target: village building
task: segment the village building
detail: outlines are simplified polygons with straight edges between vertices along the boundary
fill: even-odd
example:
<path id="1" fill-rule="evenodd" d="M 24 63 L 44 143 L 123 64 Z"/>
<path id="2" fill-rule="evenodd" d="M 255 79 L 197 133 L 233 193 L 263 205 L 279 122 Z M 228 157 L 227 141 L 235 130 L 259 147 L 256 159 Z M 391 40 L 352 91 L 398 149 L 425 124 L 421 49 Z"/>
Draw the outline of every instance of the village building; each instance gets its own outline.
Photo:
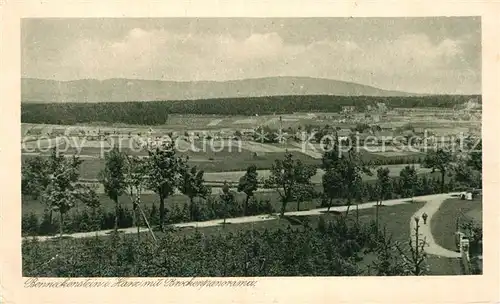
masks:
<path id="1" fill-rule="evenodd" d="M 355 111 L 355 106 L 343 106 L 342 108 L 342 112 L 345 113 L 351 113 Z"/>

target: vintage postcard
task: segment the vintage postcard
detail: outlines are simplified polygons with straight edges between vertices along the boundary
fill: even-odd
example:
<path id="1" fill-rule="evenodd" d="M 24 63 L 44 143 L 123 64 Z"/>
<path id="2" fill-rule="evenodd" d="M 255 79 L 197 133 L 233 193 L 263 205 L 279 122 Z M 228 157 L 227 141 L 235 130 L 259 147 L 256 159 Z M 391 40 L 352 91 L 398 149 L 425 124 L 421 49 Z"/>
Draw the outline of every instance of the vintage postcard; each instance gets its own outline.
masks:
<path id="1" fill-rule="evenodd" d="M 6 2 L 2 8 L 2 138 L 0 156 L 2 166 L 0 303 L 55 302 L 194 302 L 405 303 L 442 302 L 465 303 L 493 303 L 498 301 L 498 207 L 495 201 L 499 164 L 497 138 L 499 39 L 498 3 L 435 2 L 322 4 L 293 2 L 230 4 L 203 2 L 185 4 L 146 2 L 123 2 L 120 6 L 94 2 L 63 4 L 55 1 L 17 4 Z"/>

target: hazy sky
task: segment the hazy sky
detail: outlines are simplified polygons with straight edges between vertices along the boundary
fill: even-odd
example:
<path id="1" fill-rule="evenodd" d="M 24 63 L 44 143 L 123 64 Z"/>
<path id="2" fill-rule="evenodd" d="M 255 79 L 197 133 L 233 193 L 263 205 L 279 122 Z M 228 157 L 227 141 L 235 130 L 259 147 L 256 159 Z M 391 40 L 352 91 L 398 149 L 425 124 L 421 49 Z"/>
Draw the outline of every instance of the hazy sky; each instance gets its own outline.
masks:
<path id="1" fill-rule="evenodd" d="M 194 80 L 224 80 L 276 76 L 306 76 L 351 81 L 387 89 L 421 93 L 481 93 L 481 31 L 480 18 L 464 17 L 440 18 L 287 18 L 281 19 L 229 18 L 107 19 L 24 19 L 22 25 L 22 77 L 68 80 L 87 78 L 103 79 L 110 78 L 133 78 L 187 81 Z"/>

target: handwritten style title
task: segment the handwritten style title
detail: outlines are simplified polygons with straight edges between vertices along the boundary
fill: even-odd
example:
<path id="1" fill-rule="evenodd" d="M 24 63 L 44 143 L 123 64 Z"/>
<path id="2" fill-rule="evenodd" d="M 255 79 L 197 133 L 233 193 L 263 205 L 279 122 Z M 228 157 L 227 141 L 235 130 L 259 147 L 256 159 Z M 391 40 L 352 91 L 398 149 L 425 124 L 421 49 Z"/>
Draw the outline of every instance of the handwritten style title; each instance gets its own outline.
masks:
<path id="1" fill-rule="evenodd" d="M 193 277 L 188 279 L 167 278 L 155 279 L 137 279 L 127 278 L 107 279 L 90 278 L 84 279 L 68 278 L 56 280 L 34 278 L 30 278 L 25 281 L 24 286 L 26 288 L 97 288 L 102 287 L 106 288 L 125 287 L 135 288 L 150 287 L 158 288 L 163 287 L 171 288 L 172 287 L 188 287 L 200 289 L 206 287 L 255 287 L 257 281 L 251 280 L 228 280 L 230 279 L 224 280 L 205 278 L 197 278 Z"/>

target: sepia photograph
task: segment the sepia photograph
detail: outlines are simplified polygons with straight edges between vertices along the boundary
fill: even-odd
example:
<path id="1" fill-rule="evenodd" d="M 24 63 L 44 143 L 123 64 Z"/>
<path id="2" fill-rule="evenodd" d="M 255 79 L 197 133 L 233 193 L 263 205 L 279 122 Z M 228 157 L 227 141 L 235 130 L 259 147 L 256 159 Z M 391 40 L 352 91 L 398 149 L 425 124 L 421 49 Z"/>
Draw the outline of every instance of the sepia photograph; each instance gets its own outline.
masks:
<path id="1" fill-rule="evenodd" d="M 22 276 L 31 278 L 180 277 L 462 276 L 483 274 L 482 63 L 481 17 L 431 17 L 193 18 L 25 18 L 21 20 L 21 168 L 21 190 Z"/>

